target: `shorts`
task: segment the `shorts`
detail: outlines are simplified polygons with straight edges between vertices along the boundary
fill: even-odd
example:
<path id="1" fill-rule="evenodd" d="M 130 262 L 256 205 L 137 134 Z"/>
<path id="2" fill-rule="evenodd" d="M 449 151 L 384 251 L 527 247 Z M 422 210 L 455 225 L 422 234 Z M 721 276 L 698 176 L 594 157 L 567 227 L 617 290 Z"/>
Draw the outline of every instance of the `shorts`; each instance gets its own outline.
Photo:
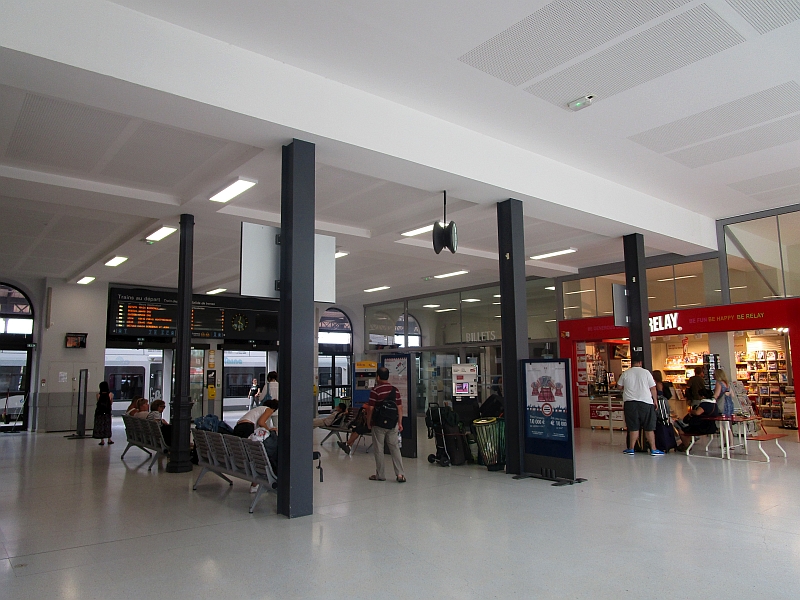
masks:
<path id="1" fill-rule="evenodd" d="M 657 419 L 654 405 L 650 402 L 647 403 L 638 401 L 626 401 L 624 404 L 624 412 L 626 424 L 628 431 L 638 431 L 643 428 L 646 431 L 655 431 Z"/>

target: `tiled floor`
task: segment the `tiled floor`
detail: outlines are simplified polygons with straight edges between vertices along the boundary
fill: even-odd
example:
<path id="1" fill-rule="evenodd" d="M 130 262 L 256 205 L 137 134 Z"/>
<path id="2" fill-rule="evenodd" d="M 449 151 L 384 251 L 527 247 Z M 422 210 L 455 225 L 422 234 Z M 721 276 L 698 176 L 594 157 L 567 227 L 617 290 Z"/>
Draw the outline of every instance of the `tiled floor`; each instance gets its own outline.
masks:
<path id="1" fill-rule="evenodd" d="M 797 598 L 800 585 L 800 446 L 793 431 L 785 444 L 788 460 L 769 448 L 774 460 L 768 465 L 754 453 L 749 461 L 671 455 L 659 457 L 621 455 L 622 435 L 610 447 L 608 432 L 581 430 L 577 436 L 578 470 L 585 484 L 556 488 L 543 481 L 519 480 L 475 466 L 443 468 L 427 463 L 428 440 L 419 460 L 406 460 L 407 483 L 367 481 L 374 468 L 373 455 L 359 452 L 348 458 L 329 440 L 323 448 L 324 483 L 315 483 L 315 516 L 290 521 L 275 514 L 275 495 L 267 495 L 250 516 L 248 484 L 237 480 L 232 488 L 214 476 L 207 476 L 196 493 L 191 490 L 194 474 L 168 474 L 161 467 L 148 474 L 143 452 L 134 449 L 120 462 L 124 435 L 117 429 L 115 446 L 101 448 L 92 440 L 71 441 L 58 434 L 0 434 L 0 597 L 4 600 L 66 598 L 327 598 Z"/>

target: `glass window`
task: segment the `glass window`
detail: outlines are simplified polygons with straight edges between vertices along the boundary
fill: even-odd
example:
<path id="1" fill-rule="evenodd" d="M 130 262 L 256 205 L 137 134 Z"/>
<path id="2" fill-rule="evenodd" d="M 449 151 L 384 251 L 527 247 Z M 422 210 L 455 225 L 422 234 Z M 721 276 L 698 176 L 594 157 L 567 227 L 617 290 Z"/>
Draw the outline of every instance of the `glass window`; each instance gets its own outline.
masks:
<path id="1" fill-rule="evenodd" d="M 701 306 L 716 305 L 721 303 L 721 295 L 718 260 L 712 260 L 692 262 L 674 265 L 675 279 L 675 285 L 677 300 L 677 308 L 683 308 Z"/>
<path id="2" fill-rule="evenodd" d="M 794 212 L 778 216 L 781 243 L 782 261 L 784 272 L 784 278 L 787 296 L 800 296 L 800 212 Z"/>
<path id="3" fill-rule="evenodd" d="M 528 339 L 542 339 L 557 338 L 557 312 L 555 288 L 553 279 L 535 279 L 526 281 Z"/>
<path id="4" fill-rule="evenodd" d="M 725 240 L 731 297 L 732 302 L 745 302 L 784 297 L 780 247 L 778 241 L 778 220 L 775 216 L 741 223 L 725 226 Z"/>
<path id="5" fill-rule="evenodd" d="M 595 278 L 596 291 L 598 310 L 598 316 L 608 316 L 613 315 L 613 305 L 612 284 L 626 285 L 626 278 L 624 273 L 614 274 Z"/>
<path id="6" fill-rule="evenodd" d="M 432 296 L 408 301 L 408 307 L 409 315 L 413 315 L 418 325 L 420 333 L 420 347 L 439 346 L 461 342 L 461 317 L 460 313 L 461 301 L 460 294 L 456 292 Z"/>
<path id="7" fill-rule="evenodd" d="M 409 314 L 408 317 L 408 343 L 409 347 L 419 347 L 421 342 L 421 329 L 419 323 L 413 315 Z M 405 347 L 405 328 L 403 319 L 405 315 L 401 314 L 396 322 L 395 337 L 395 344 L 401 348 Z"/>
<path id="8" fill-rule="evenodd" d="M 492 341 L 501 339 L 500 287 L 491 287 L 478 290 L 465 291 L 460 294 L 462 341 L 469 342 Z"/>
<path id="9" fill-rule="evenodd" d="M 29 302 L 23 293 L 13 287 L 5 285 L 0 285 L 0 315 L 31 315 L 31 308 Z"/>
<path id="10" fill-rule="evenodd" d="M 597 316 L 597 304 L 595 292 L 595 278 L 589 278 L 580 280 L 564 281 L 563 286 L 564 319 L 575 319 L 585 317 L 593 317 Z"/>
<path id="11" fill-rule="evenodd" d="M 404 311 L 404 302 L 395 302 L 377 306 L 365 307 L 365 349 L 372 349 L 394 345 L 398 318 L 403 319 Z"/>
<path id="12" fill-rule="evenodd" d="M 647 279 L 648 307 L 650 311 L 675 309 L 676 305 L 675 282 L 676 284 L 675 274 L 673 266 L 667 266 L 647 269 Z"/>

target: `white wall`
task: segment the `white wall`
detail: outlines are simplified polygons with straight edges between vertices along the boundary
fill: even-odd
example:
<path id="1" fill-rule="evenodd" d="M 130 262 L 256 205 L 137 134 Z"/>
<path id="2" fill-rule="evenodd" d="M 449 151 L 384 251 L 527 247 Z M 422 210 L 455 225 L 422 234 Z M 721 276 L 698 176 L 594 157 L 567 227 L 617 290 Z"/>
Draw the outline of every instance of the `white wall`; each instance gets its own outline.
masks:
<path id="1" fill-rule="evenodd" d="M 85 368 L 89 370 L 86 429 L 92 428 L 96 394 L 104 375 L 108 289 L 102 284 L 78 285 L 47 279 L 44 288 L 52 288 L 50 326 L 46 327 L 44 310 L 41 311 L 40 319 L 38 395 L 36 425 L 37 431 L 62 431 L 75 429 L 77 416 L 79 371 Z M 65 335 L 69 332 L 88 333 L 86 349 L 65 348 Z"/>

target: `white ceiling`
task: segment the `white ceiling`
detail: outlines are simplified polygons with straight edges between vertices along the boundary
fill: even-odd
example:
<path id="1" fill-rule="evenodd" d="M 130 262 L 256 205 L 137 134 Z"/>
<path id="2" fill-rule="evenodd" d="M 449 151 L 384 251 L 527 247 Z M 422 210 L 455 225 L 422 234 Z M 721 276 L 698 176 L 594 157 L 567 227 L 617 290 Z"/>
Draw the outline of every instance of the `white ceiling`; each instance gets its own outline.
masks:
<path id="1" fill-rule="evenodd" d="M 152 17 L 147 26 L 166 31 L 168 22 L 549 158 L 672 205 L 681 219 L 720 218 L 800 202 L 800 2 L 792 0 L 648 0 L 636 3 L 607 0 L 507 1 L 501 4 L 467 1 L 380 3 L 349 0 L 327 3 L 249 0 L 174 2 L 126 0 L 110 3 L 92 0 L 87 6 L 120 5 Z M 163 223 L 175 225 L 183 211 L 196 215 L 194 289 L 238 288 L 239 222 L 276 223 L 280 213 L 280 146 L 295 134 L 318 143 L 316 226 L 351 254 L 337 261 L 339 299 L 352 305 L 497 280 L 495 204 L 504 191 L 465 176 L 391 157 L 369 148 L 332 144 L 322 131 L 294 131 L 253 116 L 120 80 L 103 71 L 69 66 L 46 54 L 19 53 L 0 24 L 0 219 L 14 228 L 0 243 L 0 276 L 76 278 L 88 274 L 105 281 L 174 287 L 177 281 L 177 235 L 151 246 L 140 240 Z M 531 254 L 575 246 L 579 252 L 528 267 L 528 274 L 563 275 L 583 267 L 622 260 L 621 233 L 637 230 L 613 224 L 627 215 L 601 205 L 585 210 L 526 204 L 526 251 Z M 459 224 L 460 253 L 433 255 L 426 236 L 409 240 L 398 234 L 440 218 L 442 189 L 448 189 L 448 216 Z M 238 175 L 257 178 L 260 184 L 223 207 L 206 198 Z M 655 240 L 666 223 L 651 223 L 649 254 L 672 251 L 698 252 L 689 240 Z M 576 114 L 564 108 L 569 99 L 594 93 L 595 104 Z M 470 276 L 428 281 L 423 278 L 461 268 Z M 115 253 L 130 257 L 120 268 L 102 266 Z M 337 119 L 320 104 L 308 109 L 329 121 Z M 388 291 L 365 295 L 362 289 L 390 284 Z M 534 181 L 545 175 L 534 169 L 523 175 Z M 158 74 L 159 64 L 145 63 L 146 71 Z M 647 205 L 627 211 L 647 215 Z"/>

